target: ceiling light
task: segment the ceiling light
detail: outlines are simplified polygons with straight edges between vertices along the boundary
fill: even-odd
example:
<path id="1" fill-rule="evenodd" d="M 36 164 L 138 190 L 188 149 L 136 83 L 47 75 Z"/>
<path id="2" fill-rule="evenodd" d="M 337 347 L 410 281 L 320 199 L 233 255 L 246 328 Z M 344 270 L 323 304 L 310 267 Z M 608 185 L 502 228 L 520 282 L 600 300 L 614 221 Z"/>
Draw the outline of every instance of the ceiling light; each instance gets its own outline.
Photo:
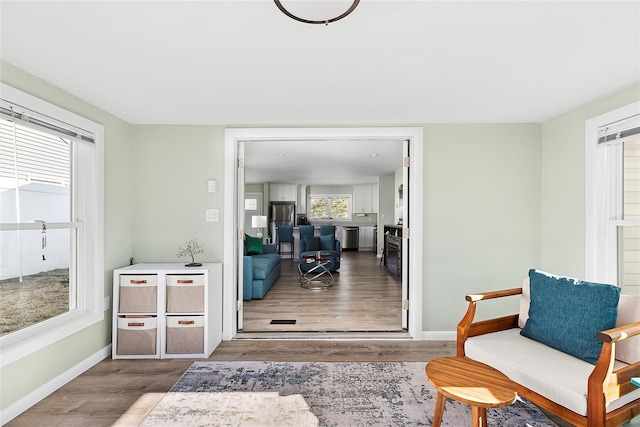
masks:
<path id="1" fill-rule="evenodd" d="M 371 154 L 371 157 L 377 157 L 378 155 L 378 153 L 375 153 Z"/>
<path id="2" fill-rule="evenodd" d="M 324 0 L 274 0 L 275 3 L 282 12 L 293 19 L 306 23 L 315 24 L 323 24 L 327 25 L 331 22 L 334 22 L 347 16 L 356 8 L 360 0 L 334 0 L 330 1 Z"/>

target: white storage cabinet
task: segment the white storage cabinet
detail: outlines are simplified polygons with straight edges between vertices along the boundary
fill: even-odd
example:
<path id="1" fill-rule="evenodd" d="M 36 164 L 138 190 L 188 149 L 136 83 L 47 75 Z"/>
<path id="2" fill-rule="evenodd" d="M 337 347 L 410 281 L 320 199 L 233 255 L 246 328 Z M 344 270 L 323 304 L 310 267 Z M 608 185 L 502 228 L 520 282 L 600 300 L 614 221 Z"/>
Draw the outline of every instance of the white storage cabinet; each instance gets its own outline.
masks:
<path id="1" fill-rule="evenodd" d="M 377 213 L 378 207 L 378 184 L 362 184 L 353 186 L 353 214 L 366 213 Z"/>
<path id="2" fill-rule="evenodd" d="M 142 263 L 114 270 L 113 293 L 113 336 L 112 359 L 147 358 L 207 358 L 222 340 L 222 263 L 208 263 L 198 267 L 186 267 L 182 264 L 148 264 Z"/>
<path id="3" fill-rule="evenodd" d="M 359 229 L 359 251 L 372 251 L 374 246 L 373 242 L 374 226 L 360 226 Z"/>
<path id="4" fill-rule="evenodd" d="M 270 201 L 286 201 L 297 202 L 298 193 L 298 189 L 297 185 L 293 184 L 270 184 Z"/>

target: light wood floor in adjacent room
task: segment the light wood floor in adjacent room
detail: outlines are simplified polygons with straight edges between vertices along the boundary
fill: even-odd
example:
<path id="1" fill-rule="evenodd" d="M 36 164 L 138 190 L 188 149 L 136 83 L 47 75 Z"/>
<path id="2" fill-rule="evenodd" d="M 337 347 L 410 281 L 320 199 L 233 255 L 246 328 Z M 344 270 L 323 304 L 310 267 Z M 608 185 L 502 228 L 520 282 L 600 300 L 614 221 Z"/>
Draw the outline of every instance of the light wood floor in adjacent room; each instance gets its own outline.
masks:
<path id="1" fill-rule="evenodd" d="M 142 360 L 113 360 L 109 358 L 99 363 L 7 424 L 8 427 L 38 427 L 42 426 L 87 427 L 118 426 L 122 427 L 137 426 L 178 380 L 194 360 L 188 359 Z M 351 361 L 389 361 L 426 362 L 437 357 L 455 355 L 455 342 L 399 340 L 250 340 L 242 339 L 222 343 L 207 360 L 230 361 L 316 361 L 334 362 Z"/>
<path id="2" fill-rule="evenodd" d="M 399 278 L 390 274 L 373 252 L 343 251 L 341 255 L 341 268 L 334 275 L 333 285 L 325 290 L 310 290 L 301 287 L 297 262 L 286 259 L 282 259 L 282 274 L 262 300 L 244 301 L 243 332 L 372 332 L 401 331 L 402 297 L 401 282 Z M 296 320 L 294 325 L 270 324 L 272 320 Z"/>

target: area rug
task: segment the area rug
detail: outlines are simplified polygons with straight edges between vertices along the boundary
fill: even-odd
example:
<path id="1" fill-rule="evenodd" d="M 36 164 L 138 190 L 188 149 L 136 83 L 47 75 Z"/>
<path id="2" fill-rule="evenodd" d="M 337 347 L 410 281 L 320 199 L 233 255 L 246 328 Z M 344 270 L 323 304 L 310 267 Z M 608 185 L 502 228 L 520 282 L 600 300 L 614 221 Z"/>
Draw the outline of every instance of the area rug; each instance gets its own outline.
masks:
<path id="1" fill-rule="evenodd" d="M 255 362 L 195 362 L 145 419 L 141 426 L 299 426 L 431 426 L 436 393 L 424 376 L 425 363 L 403 362 L 387 363 Z M 488 426 L 515 427 L 557 427 L 536 406 L 520 398 L 512 406 L 487 410 Z M 471 415 L 469 406 L 448 399 L 442 425 L 455 427 L 470 425 Z"/>

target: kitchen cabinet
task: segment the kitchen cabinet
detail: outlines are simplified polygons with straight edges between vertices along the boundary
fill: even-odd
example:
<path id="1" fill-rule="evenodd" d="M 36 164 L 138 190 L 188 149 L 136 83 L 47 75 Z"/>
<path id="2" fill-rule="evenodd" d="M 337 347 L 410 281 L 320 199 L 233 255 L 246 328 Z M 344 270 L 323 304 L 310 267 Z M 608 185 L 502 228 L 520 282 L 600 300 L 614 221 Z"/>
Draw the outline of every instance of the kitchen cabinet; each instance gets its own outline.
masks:
<path id="1" fill-rule="evenodd" d="M 359 251 L 370 251 L 374 250 L 374 243 L 373 238 L 374 230 L 374 226 L 360 226 L 359 229 Z"/>
<path id="2" fill-rule="evenodd" d="M 270 201 L 289 201 L 296 202 L 298 189 L 296 184 L 270 184 Z"/>
<path id="3" fill-rule="evenodd" d="M 186 267 L 182 264 L 171 264 L 167 263 L 151 264 L 142 263 L 114 270 L 113 275 L 113 302 L 112 359 L 171 358 L 208 358 L 222 340 L 222 263 L 208 263 L 198 267 Z"/>
<path id="4" fill-rule="evenodd" d="M 297 190 L 298 192 L 297 197 L 297 201 L 296 212 L 299 214 L 306 214 L 307 189 L 307 185 L 301 184 L 299 184 Z"/>
<path id="5" fill-rule="evenodd" d="M 378 204 L 378 184 L 361 184 L 359 185 L 354 185 L 353 198 L 354 198 L 353 203 L 354 206 L 353 211 L 354 214 L 363 213 L 376 213 Z"/>

